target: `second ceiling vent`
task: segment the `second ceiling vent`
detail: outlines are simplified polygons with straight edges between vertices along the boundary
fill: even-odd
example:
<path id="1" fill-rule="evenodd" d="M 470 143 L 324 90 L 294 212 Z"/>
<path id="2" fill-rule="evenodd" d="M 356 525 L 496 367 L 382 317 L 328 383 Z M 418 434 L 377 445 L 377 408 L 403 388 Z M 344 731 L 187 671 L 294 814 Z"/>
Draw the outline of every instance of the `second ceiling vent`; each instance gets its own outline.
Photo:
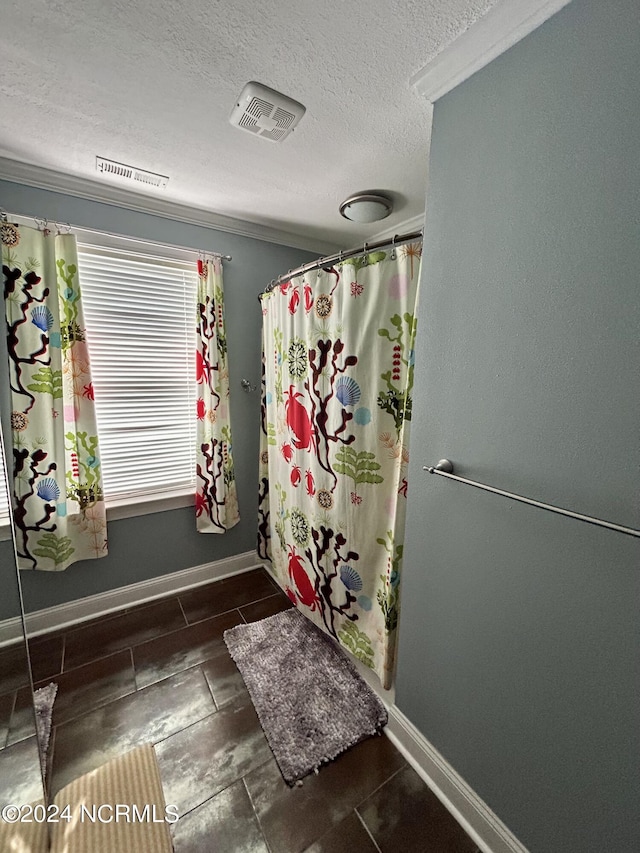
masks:
<path id="1" fill-rule="evenodd" d="M 306 108 L 300 103 L 262 84 L 253 81 L 246 84 L 236 102 L 229 119 L 232 125 L 271 141 L 281 141 L 288 136 L 304 115 Z"/>

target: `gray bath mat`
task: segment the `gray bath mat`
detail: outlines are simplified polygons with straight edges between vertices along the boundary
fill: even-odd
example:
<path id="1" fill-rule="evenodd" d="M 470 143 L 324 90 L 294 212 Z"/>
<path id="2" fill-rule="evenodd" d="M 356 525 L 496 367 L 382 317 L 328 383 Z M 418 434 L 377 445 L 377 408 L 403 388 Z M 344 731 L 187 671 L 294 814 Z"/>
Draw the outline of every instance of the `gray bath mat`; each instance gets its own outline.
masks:
<path id="1" fill-rule="evenodd" d="M 46 774 L 46 762 L 51 730 L 53 707 L 58 688 L 58 684 L 52 683 L 34 691 L 34 704 L 41 765 L 43 774 Z"/>
<path id="2" fill-rule="evenodd" d="M 344 651 L 294 608 L 254 623 L 237 626 L 224 632 L 225 642 L 244 679 L 269 744 L 286 782 L 290 785 L 364 739 L 381 731 L 388 719 L 385 707 L 356 671 Z"/>

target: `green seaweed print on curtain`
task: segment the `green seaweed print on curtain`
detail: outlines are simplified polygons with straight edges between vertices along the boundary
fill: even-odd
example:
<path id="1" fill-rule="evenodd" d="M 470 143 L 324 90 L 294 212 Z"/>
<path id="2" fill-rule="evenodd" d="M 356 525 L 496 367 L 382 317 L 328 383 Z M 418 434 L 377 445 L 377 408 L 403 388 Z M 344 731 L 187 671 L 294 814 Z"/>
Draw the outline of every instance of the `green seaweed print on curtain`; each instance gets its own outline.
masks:
<path id="1" fill-rule="evenodd" d="M 19 568 L 24 569 L 61 570 L 79 560 L 103 557 L 107 554 L 106 520 L 88 344 L 85 336 L 75 236 L 2 223 L 2 254 L 12 410 L 13 495 L 12 504 Z"/>
<path id="2" fill-rule="evenodd" d="M 409 452 L 409 425 L 411 421 L 416 302 L 422 243 L 408 243 L 389 253 L 382 251 L 356 257 L 337 265 L 298 276 L 263 295 L 263 372 L 259 493 L 258 554 L 270 561 L 272 574 L 298 608 L 377 674 L 386 687 L 392 680 L 397 630 Z"/>

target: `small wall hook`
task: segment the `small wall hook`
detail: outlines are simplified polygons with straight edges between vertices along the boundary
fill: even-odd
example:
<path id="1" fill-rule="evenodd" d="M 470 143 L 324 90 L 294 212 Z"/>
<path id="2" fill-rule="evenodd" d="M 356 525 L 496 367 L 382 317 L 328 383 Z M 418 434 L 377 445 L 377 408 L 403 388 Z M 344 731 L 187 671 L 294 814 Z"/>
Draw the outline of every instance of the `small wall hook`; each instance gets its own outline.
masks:
<path id="1" fill-rule="evenodd" d="M 243 378 L 240 382 L 242 389 L 247 393 L 251 393 L 256 391 L 257 386 L 253 384 L 247 379 Z"/>

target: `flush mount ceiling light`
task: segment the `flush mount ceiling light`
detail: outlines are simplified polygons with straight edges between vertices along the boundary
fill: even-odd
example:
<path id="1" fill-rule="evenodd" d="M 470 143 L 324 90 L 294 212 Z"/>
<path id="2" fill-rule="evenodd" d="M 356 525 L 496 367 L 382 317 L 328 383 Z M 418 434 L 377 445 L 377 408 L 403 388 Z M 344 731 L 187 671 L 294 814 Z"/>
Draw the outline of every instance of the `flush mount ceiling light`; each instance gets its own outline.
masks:
<path id="1" fill-rule="evenodd" d="M 360 223 L 367 223 L 377 221 L 385 218 L 392 212 L 393 206 L 391 199 L 379 193 L 363 192 L 352 195 L 341 203 L 340 208 L 340 212 L 343 217 L 352 221 Z"/>

